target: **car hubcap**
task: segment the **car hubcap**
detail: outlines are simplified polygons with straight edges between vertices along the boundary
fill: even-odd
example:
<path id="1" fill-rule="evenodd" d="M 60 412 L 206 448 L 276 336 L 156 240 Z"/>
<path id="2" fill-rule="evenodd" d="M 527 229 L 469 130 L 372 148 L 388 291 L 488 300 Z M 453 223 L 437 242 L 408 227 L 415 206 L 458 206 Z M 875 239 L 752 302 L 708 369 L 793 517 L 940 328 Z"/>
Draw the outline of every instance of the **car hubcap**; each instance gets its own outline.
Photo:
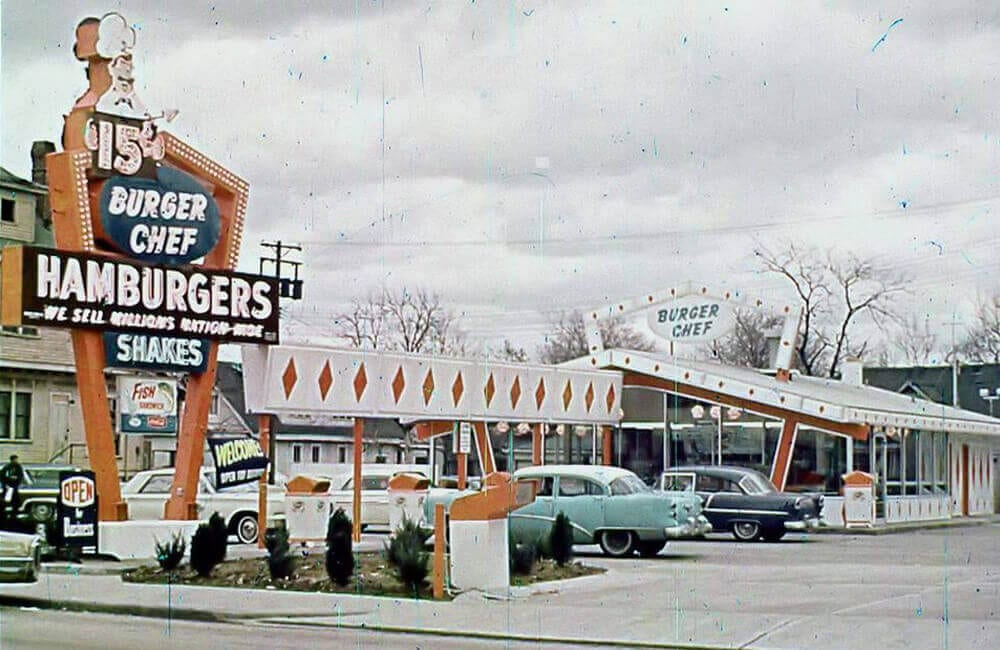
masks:
<path id="1" fill-rule="evenodd" d="M 740 523 L 736 525 L 736 531 L 739 536 L 743 538 L 748 538 L 752 537 L 756 534 L 757 530 L 756 524 L 750 523 Z"/>
<path id="2" fill-rule="evenodd" d="M 250 542 L 256 538 L 257 534 L 257 525 L 256 521 L 248 517 L 242 520 L 239 528 L 240 536 L 243 541 Z"/>
<path id="3" fill-rule="evenodd" d="M 604 535 L 605 546 L 613 553 L 619 554 L 625 552 L 629 545 L 630 541 L 630 534 L 627 532 L 615 531 L 617 532 L 606 532 Z"/>

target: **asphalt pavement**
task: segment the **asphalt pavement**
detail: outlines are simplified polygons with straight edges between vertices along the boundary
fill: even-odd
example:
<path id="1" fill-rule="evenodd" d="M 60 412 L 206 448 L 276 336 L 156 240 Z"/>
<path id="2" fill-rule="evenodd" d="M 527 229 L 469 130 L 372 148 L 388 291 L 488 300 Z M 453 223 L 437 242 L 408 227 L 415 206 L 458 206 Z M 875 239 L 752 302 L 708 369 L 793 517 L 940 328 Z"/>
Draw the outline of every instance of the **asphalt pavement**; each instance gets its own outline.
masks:
<path id="1" fill-rule="evenodd" d="M 672 542 L 656 559 L 604 559 L 594 547 L 581 548 L 580 561 L 608 568 L 608 573 L 511 591 L 508 599 L 487 598 L 477 593 L 462 594 L 450 603 L 357 596 L 195 587 L 124 584 L 114 575 L 96 575 L 71 567 L 51 566 L 36 585 L 0 585 L 0 602 L 9 606 L 61 607 L 138 614 L 153 617 L 280 627 L 282 635 L 340 633 L 346 628 L 416 633 L 425 638 L 520 642 L 559 641 L 603 647 L 846 648 L 1000 648 L 1000 524 L 913 531 L 892 535 L 790 535 L 780 543 L 738 543 L 723 535 L 704 542 Z"/>

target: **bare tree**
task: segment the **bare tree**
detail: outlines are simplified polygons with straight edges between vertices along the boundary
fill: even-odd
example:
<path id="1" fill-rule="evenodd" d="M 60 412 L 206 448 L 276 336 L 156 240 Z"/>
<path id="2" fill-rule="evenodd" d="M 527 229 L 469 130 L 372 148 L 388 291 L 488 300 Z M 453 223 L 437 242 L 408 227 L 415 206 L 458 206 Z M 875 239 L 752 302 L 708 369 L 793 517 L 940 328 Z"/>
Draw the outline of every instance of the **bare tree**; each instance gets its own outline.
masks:
<path id="1" fill-rule="evenodd" d="M 806 374 L 836 377 L 843 357 L 851 355 L 860 356 L 867 351 L 871 342 L 857 329 L 861 316 L 868 317 L 876 327 L 884 331 L 888 320 L 896 318 L 895 301 L 906 289 L 909 280 L 905 275 L 876 267 L 872 259 L 863 259 L 851 254 L 839 255 L 832 252 L 822 253 L 816 248 L 788 244 L 783 251 L 773 252 L 761 247 L 755 251 L 765 271 L 781 276 L 790 282 L 802 305 L 804 314 L 796 350 L 800 367 Z"/>
<path id="2" fill-rule="evenodd" d="M 505 338 L 502 345 L 499 349 L 490 349 L 486 356 L 489 358 L 508 362 L 519 363 L 525 363 L 529 361 L 529 355 L 523 347 L 515 346 L 510 340 Z"/>
<path id="3" fill-rule="evenodd" d="M 958 352 L 968 360 L 986 363 L 1000 363 L 1000 295 L 996 295 L 992 300 L 980 300 L 977 306 L 973 323 L 967 330 L 965 336 L 957 348 Z"/>
<path id="4" fill-rule="evenodd" d="M 734 313 L 735 323 L 732 331 L 727 335 L 713 342 L 711 351 L 713 356 L 726 364 L 756 368 L 768 368 L 771 362 L 768 341 L 769 333 L 783 324 L 783 317 L 773 312 L 744 307 L 735 309 Z"/>
<path id="5" fill-rule="evenodd" d="M 891 342 L 892 347 L 901 354 L 906 363 L 913 365 L 925 365 L 931 363 L 938 348 L 938 341 L 937 334 L 930 329 L 929 322 L 927 318 L 922 321 L 915 315 L 899 320 L 899 327 Z"/>
<path id="6" fill-rule="evenodd" d="M 334 322 L 334 333 L 353 347 L 377 350 L 389 350 L 443 354 L 463 354 L 466 350 L 465 335 L 456 324 L 452 312 L 442 305 L 439 295 L 423 289 L 411 291 L 404 287 L 396 292 L 384 289 L 353 300 L 350 309 L 336 316 Z"/>
<path id="7" fill-rule="evenodd" d="M 552 326 L 552 332 L 545 337 L 545 341 L 539 349 L 539 357 L 543 363 L 556 364 L 589 355 L 586 324 L 581 311 L 563 312 Z M 618 318 L 602 319 L 598 324 L 603 344 L 607 348 L 620 348 L 641 351 L 655 351 L 655 344 L 645 336 Z"/>

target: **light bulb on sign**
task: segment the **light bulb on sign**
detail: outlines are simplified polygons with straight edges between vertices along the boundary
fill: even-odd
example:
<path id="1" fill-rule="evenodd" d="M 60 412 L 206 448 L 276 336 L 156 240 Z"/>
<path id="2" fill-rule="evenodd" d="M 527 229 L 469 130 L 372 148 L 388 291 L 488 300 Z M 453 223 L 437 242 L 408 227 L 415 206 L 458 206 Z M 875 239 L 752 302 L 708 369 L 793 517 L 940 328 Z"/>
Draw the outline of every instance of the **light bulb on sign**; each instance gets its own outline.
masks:
<path id="1" fill-rule="evenodd" d="M 720 418 L 721 412 L 721 407 L 715 405 L 711 407 L 709 412 L 711 417 L 716 420 Z"/>
<path id="2" fill-rule="evenodd" d="M 704 407 L 700 404 L 695 404 L 691 409 L 691 414 L 694 419 L 701 419 L 704 415 Z"/>

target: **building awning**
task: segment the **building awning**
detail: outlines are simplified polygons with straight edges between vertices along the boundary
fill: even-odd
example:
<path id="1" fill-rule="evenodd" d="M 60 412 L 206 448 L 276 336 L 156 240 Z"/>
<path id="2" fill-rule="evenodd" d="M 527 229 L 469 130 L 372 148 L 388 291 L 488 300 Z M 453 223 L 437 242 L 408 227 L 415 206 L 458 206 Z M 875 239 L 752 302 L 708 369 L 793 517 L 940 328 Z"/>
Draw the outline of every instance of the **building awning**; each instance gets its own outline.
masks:
<path id="1" fill-rule="evenodd" d="M 566 363 L 563 367 L 617 370 L 625 372 L 625 387 L 630 385 L 629 374 L 639 375 L 675 384 L 680 392 L 686 387 L 768 407 L 842 425 L 862 425 L 1000 436 L 1000 420 L 977 413 L 870 386 L 849 384 L 837 380 L 793 374 L 790 381 L 783 381 L 753 369 L 731 366 L 713 362 L 676 359 L 651 353 L 615 349 L 604 351 Z"/>

